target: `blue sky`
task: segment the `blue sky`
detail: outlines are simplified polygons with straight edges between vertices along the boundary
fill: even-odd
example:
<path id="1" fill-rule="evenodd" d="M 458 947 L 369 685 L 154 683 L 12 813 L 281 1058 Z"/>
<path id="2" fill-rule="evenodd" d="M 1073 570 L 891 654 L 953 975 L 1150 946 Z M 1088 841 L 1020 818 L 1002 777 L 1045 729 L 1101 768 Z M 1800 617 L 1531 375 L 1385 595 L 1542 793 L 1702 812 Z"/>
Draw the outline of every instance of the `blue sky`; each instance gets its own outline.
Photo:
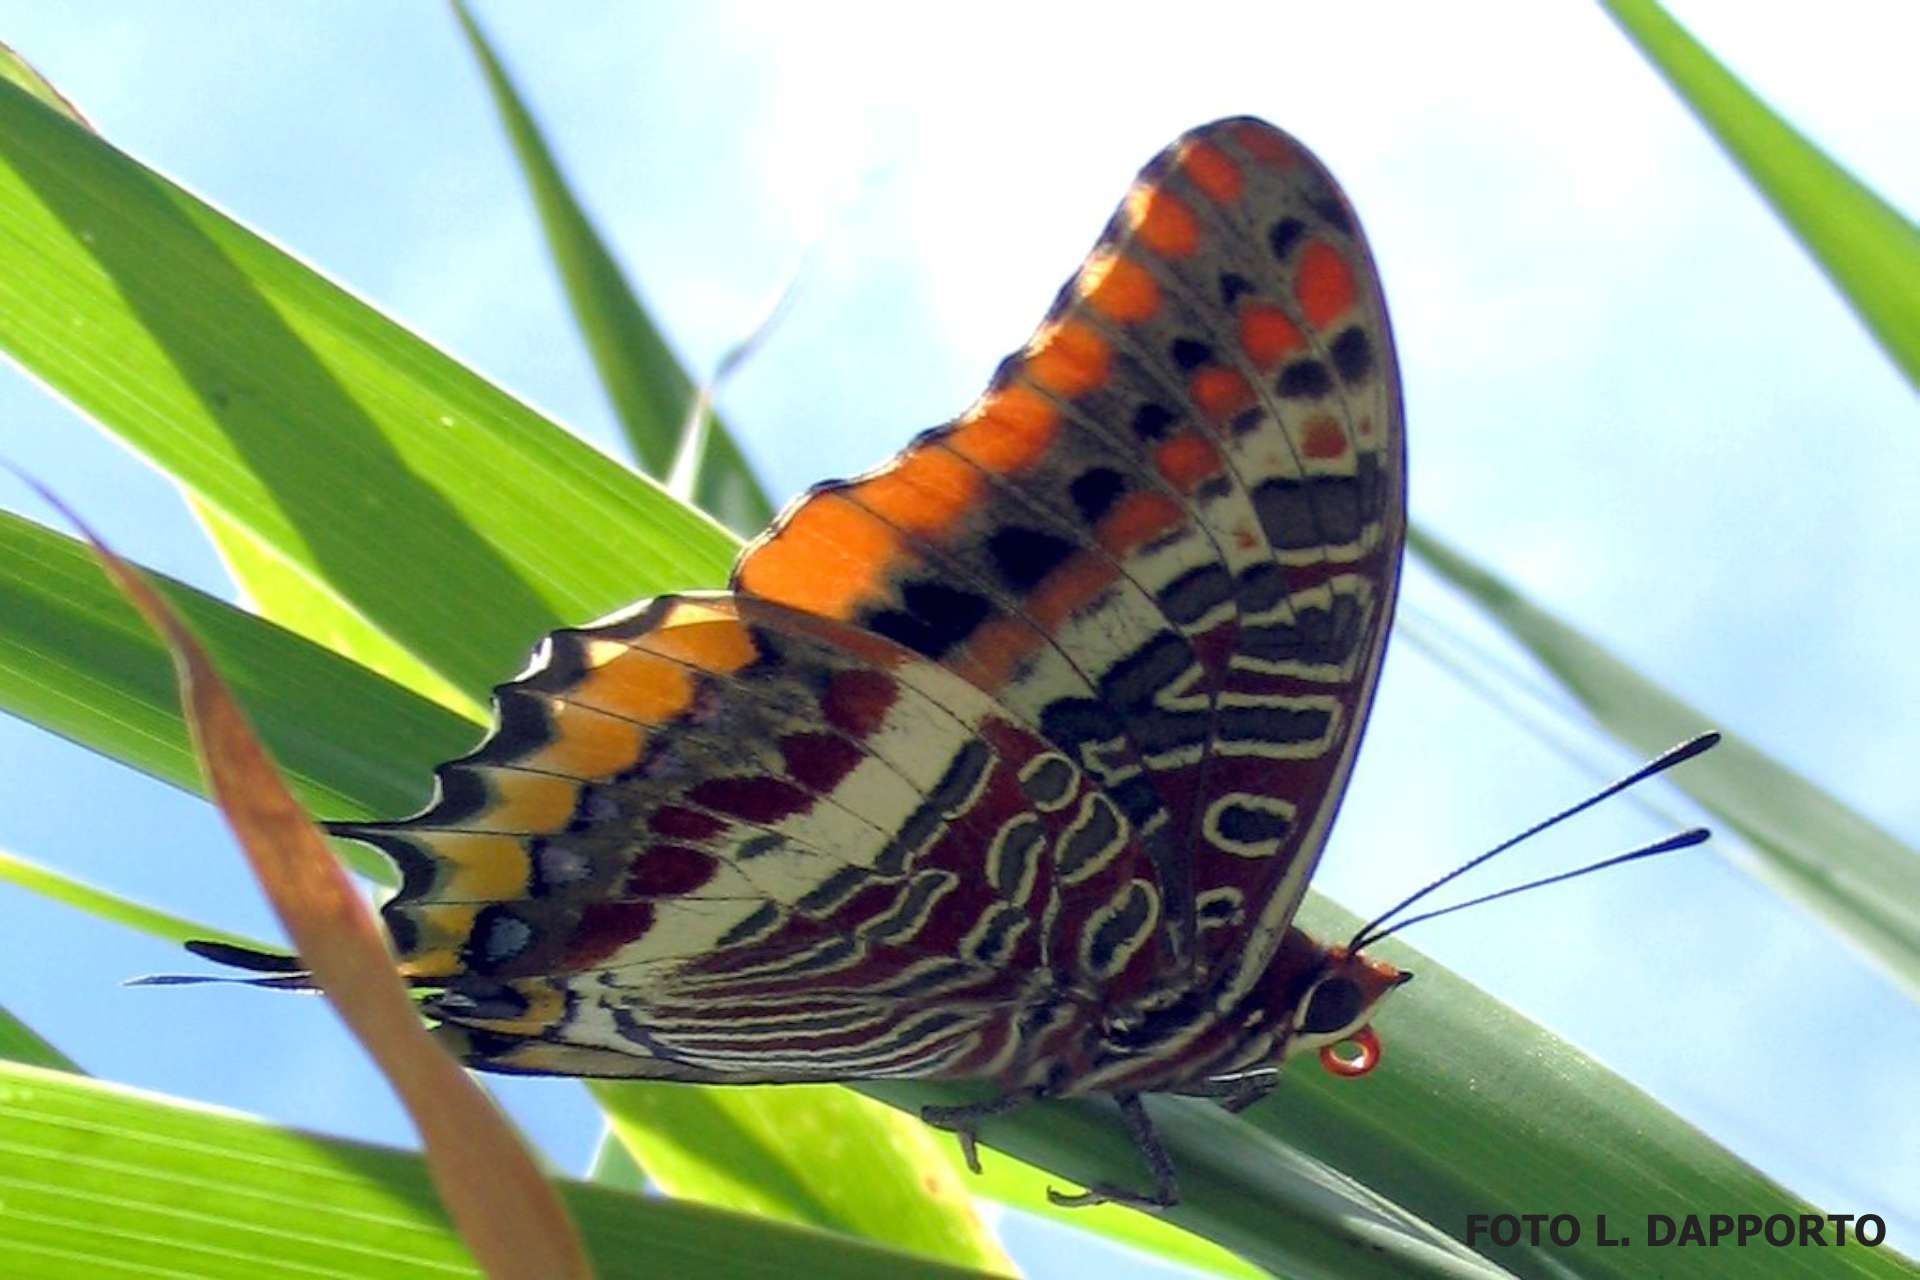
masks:
<path id="1" fill-rule="evenodd" d="M 477 6 L 583 195 L 691 369 L 709 370 L 805 256 L 805 286 L 776 336 L 721 401 L 775 498 L 866 467 L 964 405 L 1037 318 L 1141 163 L 1183 128 L 1221 114 L 1258 113 L 1308 141 L 1346 185 L 1379 255 L 1406 373 L 1414 515 L 1652 676 L 1908 841 L 1920 845 L 1920 666 L 1910 659 L 1920 552 L 1920 446 L 1913 395 L 1793 241 L 1597 9 L 1512 3 L 1462 6 L 1187 3 L 1148 22 L 1114 6 L 973 6 L 941 16 L 849 7 L 827 22 L 803 6 L 569 6 Z M 120 146 L 210 199 L 591 439 L 613 447 L 612 422 L 548 271 L 538 231 L 468 54 L 437 5 L 0 4 L 0 37 L 25 53 Z M 1687 855 L 1427 926 L 1417 945 L 1585 1049 L 1797 1191 L 1837 1211 L 1883 1213 L 1895 1245 L 1920 1253 L 1920 1113 L 1911 1103 L 1920 1011 L 1825 932 L 1744 874 L 1737 841 Z M 223 989 L 126 990 L 126 976 L 180 967 L 179 956 L 0 886 L 0 1001 L 100 1075 L 332 1132 L 401 1142 L 398 1112 L 317 1004 Z M 1356 780 L 1317 883 L 1354 910 L 1374 909 L 1577 794 L 1594 782 L 1403 643 L 1394 652 Z M 272 930 L 218 824 L 202 804 L 16 722 L 0 723 L 0 846 L 172 910 L 256 934 Z M 1673 6 L 1751 84 L 1901 209 L 1920 209 L 1920 101 L 1906 90 L 1920 19 L 1911 7 L 1857 0 L 1804 11 L 1723 1 Z M 125 553 L 230 596 L 217 562 L 168 484 L 11 369 L 0 369 L 0 449 L 78 504 Z M 595 1130 L 574 1085 L 511 1083 L 514 1108 L 566 1167 L 581 1167 Z M 1619 805 L 1527 853 L 1526 871 L 1553 869 L 1660 833 L 1645 811 Z M 1417 571 L 1407 601 L 1505 653 L 1473 615 Z M 1061 1238 L 1014 1226 L 1013 1245 L 1035 1274 L 1060 1273 Z M 1604 774 L 1625 761 L 1569 717 L 1560 733 Z M 0 478 L 0 504 L 45 517 L 26 492 Z"/>

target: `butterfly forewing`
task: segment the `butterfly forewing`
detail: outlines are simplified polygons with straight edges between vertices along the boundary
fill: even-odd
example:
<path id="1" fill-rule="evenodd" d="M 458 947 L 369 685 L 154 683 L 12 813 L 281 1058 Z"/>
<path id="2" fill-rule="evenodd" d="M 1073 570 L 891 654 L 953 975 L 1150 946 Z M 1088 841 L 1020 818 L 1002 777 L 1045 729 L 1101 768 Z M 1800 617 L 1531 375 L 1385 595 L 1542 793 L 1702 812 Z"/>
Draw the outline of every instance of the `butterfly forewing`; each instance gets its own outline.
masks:
<path id="1" fill-rule="evenodd" d="M 409 974 L 446 985 L 429 1005 L 474 1063 L 494 1068 L 706 1080 L 992 1077 L 1014 1084 L 1056 1079 L 1078 1031 L 1116 1010 L 1150 1008 L 1202 989 L 1230 996 L 1258 977 L 1298 903 L 1344 786 L 1377 677 L 1404 537 L 1404 469 L 1397 376 L 1376 274 L 1349 208 L 1317 161 L 1269 125 L 1236 119 L 1194 131 L 1150 164 L 1029 345 L 1005 362 L 975 406 L 868 476 L 818 487 L 741 556 L 729 593 L 655 600 L 596 627 L 556 634 L 529 675 L 499 690 L 500 726 L 477 753 L 443 768 L 436 805 L 408 822 L 340 829 L 389 849 L 407 876 L 387 915 Z"/>

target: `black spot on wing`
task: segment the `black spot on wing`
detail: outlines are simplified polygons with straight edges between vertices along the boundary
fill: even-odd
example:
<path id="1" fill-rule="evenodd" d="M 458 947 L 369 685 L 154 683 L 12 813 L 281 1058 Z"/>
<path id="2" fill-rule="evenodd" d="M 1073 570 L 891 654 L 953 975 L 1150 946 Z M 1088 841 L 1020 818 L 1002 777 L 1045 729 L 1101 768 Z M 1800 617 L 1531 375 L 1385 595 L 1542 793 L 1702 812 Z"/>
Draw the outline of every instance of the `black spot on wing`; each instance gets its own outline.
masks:
<path id="1" fill-rule="evenodd" d="M 1330 352 L 1335 368 L 1343 382 L 1352 386 L 1365 379 L 1372 369 L 1373 361 L 1372 344 L 1366 332 L 1358 326 L 1352 326 L 1341 332 L 1330 345 Z"/>
<path id="2" fill-rule="evenodd" d="M 980 595 L 936 581 L 909 582 L 900 590 L 904 609 L 877 610 L 866 619 L 866 627 L 930 658 L 939 659 L 959 647 L 990 614 L 992 605 Z"/>
<path id="3" fill-rule="evenodd" d="M 1096 523 L 1105 515 L 1125 492 L 1125 481 L 1119 472 L 1106 468 L 1094 468 L 1080 474 L 1071 482 L 1069 494 L 1082 519 L 1089 525 Z"/>
<path id="4" fill-rule="evenodd" d="M 1223 308 L 1231 311 L 1240 297 L 1255 292 L 1257 286 L 1245 276 L 1230 271 L 1221 273 L 1219 280 L 1220 296 Z"/>
<path id="5" fill-rule="evenodd" d="M 1214 357 L 1212 349 L 1206 342 L 1183 337 L 1175 339 L 1170 348 L 1170 354 L 1177 367 L 1185 372 L 1213 362 Z"/>
<path id="6" fill-rule="evenodd" d="M 1324 365 L 1316 360 L 1307 359 L 1292 362 L 1283 369 L 1276 383 L 1276 393 L 1284 399 L 1318 399 L 1329 393 L 1333 387 L 1332 379 Z"/>
<path id="7" fill-rule="evenodd" d="M 1141 405 L 1132 418 L 1132 430 L 1141 440 L 1152 441 L 1161 439 L 1168 435 L 1178 416 L 1174 412 L 1163 405 L 1153 402 L 1148 402 Z"/>
<path id="8" fill-rule="evenodd" d="M 1016 592 L 1028 592 L 1075 552 L 1073 544 L 1050 533 L 1009 525 L 995 531 L 987 540 L 987 548 L 996 572 L 1004 584 Z"/>
<path id="9" fill-rule="evenodd" d="M 1268 245 L 1276 260 L 1283 261 L 1289 257 L 1306 230 L 1305 224 L 1299 218 L 1285 217 L 1273 224 L 1268 233 Z"/>

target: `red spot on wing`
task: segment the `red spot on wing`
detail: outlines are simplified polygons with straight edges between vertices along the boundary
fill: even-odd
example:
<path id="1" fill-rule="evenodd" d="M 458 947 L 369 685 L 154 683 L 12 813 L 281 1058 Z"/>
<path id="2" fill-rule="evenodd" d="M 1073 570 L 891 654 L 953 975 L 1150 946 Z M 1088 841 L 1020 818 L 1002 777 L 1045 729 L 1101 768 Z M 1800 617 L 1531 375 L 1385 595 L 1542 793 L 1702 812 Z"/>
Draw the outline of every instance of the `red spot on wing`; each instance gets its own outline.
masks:
<path id="1" fill-rule="evenodd" d="M 1155 537 L 1170 530 L 1185 517 L 1180 506 L 1162 494 L 1138 492 L 1126 496 L 1099 524 L 1097 532 L 1101 546 L 1115 556 L 1124 556 Z"/>
<path id="2" fill-rule="evenodd" d="M 1246 152 L 1257 160 L 1284 169 L 1290 169 L 1298 163 L 1298 154 L 1292 141 L 1269 126 L 1251 121 L 1241 121 L 1231 127 L 1231 136 Z"/>
<path id="3" fill-rule="evenodd" d="M 673 806 L 656 809 L 648 818 L 648 828 L 657 834 L 680 839 L 703 840 L 718 834 L 728 825 L 712 815 Z"/>
<path id="4" fill-rule="evenodd" d="M 892 679 L 880 673 L 866 670 L 842 671 L 833 676 L 822 699 L 822 709 L 828 723 L 852 736 L 864 738 L 877 730 L 898 697 L 898 687 Z"/>
<path id="5" fill-rule="evenodd" d="M 590 904 L 582 910 L 580 921 L 569 937 L 563 969 L 583 968 L 604 960 L 625 945 L 643 936 L 652 925 L 656 910 L 650 901 Z"/>
<path id="6" fill-rule="evenodd" d="M 1189 388 L 1192 398 L 1211 421 L 1223 422 L 1255 402 L 1255 394 L 1245 378 L 1235 370 L 1218 366 L 1208 366 L 1195 372 L 1190 381 Z"/>
<path id="7" fill-rule="evenodd" d="M 1308 245 L 1302 253 L 1294 284 L 1296 298 L 1308 322 L 1317 329 L 1323 328 L 1352 308 L 1356 298 L 1356 287 L 1352 268 L 1343 256 L 1325 241 L 1315 240 Z"/>
<path id="8" fill-rule="evenodd" d="M 674 844 L 657 844 L 648 847 L 633 863 L 624 882 L 624 890 L 627 895 L 647 897 L 688 893 L 712 880 L 715 870 L 715 859 L 701 851 Z"/>
<path id="9" fill-rule="evenodd" d="M 841 736 L 824 733 L 802 733 L 783 737 L 778 744 L 788 775 L 816 792 L 829 792 L 857 767 L 863 757 L 862 749 Z"/>
<path id="10" fill-rule="evenodd" d="M 1306 344 L 1304 336 L 1282 310 L 1269 304 L 1247 304 L 1239 318 L 1239 338 L 1242 349 L 1256 366 L 1264 370 L 1272 367 L 1285 357 L 1303 348 Z"/>
<path id="11" fill-rule="evenodd" d="M 1239 199 L 1244 187 L 1244 179 L 1238 167 L 1221 150 L 1209 143 L 1194 140 L 1181 151 L 1179 164 L 1191 183 L 1210 198 L 1221 203 L 1231 203 Z"/>
<path id="12" fill-rule="evenodd" d="M 1302 450 L 1307 457 L 1317 459 L 1330 459 L 1339 457 L 1346 452 L 1347 442 L 1345 434 L 1338 422 L 1326 415 L 1310 419 L 1304 426 Z"/>
<path id="13" fill-rule="evenodd" d="M 1207 439 L 1196 432 L 1185 432 L 1162 443 L 1153 451 L 1156 468 L 1181 492 L 1190 492 L 1203 480 L 1223 470 L 1219 452 Z"/>
<path id="14" fill-rule="evenodd" d="M 729 777 L 709 779 L 698 784 L 687 793 L 688 798 L 697 804 L 746 821 L 761 824 L 776 823 L 810 808 L 814 799 L 806 792 L 786 782 L 772 778 Z"/>

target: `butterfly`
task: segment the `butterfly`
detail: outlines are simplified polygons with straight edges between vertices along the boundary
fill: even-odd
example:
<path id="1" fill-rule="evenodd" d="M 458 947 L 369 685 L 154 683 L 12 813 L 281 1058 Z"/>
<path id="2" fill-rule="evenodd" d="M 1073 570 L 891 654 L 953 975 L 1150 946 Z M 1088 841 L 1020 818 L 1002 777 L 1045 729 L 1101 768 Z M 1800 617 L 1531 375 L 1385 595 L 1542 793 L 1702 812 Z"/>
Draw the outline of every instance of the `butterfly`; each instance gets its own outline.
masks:
<path id="1" fill-rule="evenodd" d="M 741 553 L 727 591 L 664 596 L 544 640 L 526 673 L 495 690 L 495 727 L 477 750 L 438 769 L 433 803 L 408 820 L 331 826 L 390 855 L 404 881 L 382 912 L 402 967 L 447 1046 L 479 1070 L 727 1084 L 905 1079 L 990 1082 L 998 1096 L 975 1106 L 927 1107 L 925 1118 L 959 1133 L 970 1164 L 981 1119 L 1038 1098 L 1113 1097 L 1155 1180 L 1146 1194 L 1102 1184 L 1058 1203 L 1173 1204 L 1178 1184 L 1139 1098 L 1158 1091 L 1251 1104 L 1284 1060 L 1317 1050 L 1330 1068 L 1355 1074 L 1379 1058 L 1369 1020 L 1405 974 L 1292 924 L 1352 770 L 1385 652 L 1405 534 L 1405 461 L 1399 377 L 1378 275 L 1352 209 L 1323 165 L 1284 132 L 1242 117 L 1189 131 L 1148 164 L 1035 333 L 969 410 L 862 477 L 815 486 Z"/>

